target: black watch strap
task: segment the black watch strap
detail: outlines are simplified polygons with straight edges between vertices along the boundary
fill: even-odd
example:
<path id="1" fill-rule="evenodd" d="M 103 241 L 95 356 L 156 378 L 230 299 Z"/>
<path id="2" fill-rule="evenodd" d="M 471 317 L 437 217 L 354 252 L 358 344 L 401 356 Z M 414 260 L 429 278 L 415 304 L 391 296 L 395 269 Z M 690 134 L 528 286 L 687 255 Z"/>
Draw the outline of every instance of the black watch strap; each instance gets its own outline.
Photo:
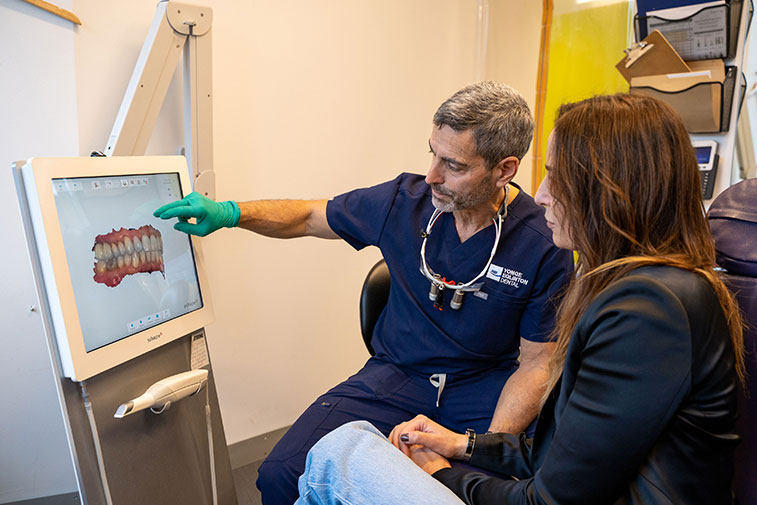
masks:
<path id="1" fill-rule="evenodd" d="M 463 456 L 463 460 L 467 462 L 470 460 L 475 446 L 476 436 L 476 432 L 472 429 L 466 429 L 467 438 L 468 436 L 466 449 Z"/>

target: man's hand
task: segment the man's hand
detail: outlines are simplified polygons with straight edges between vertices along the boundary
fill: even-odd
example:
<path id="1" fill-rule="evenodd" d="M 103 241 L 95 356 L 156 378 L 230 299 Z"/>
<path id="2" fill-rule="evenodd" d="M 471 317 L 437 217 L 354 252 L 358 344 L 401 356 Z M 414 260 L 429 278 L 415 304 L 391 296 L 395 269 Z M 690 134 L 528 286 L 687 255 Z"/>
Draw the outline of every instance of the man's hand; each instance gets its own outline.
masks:
<path id="1" fill-rule="evenodd" d="M 430 449 L 417 445 L 410 446 L 409 456 L 413 462 L 417 464 L 420 468 L 430 475 L 444 468 L 451 468 L 451 465 L 448 460 Z"/>
<path id="2" fill-rule="evenodd" d="M 429 449 L 438 455 L 451 459 L 463 457 L 467 444 L 467 435 L 455 433 L 422 415 L 418 415 L 410 421 L 398 425 L 393 429 L 388 438 L 391 443 L 415 460 L 412 454 L 415 449 L 411 446 L 418 446 Z M 429 458 L 426 454 L 417 458 Z"/>
<path id="3" fill-rule="evenodd" d="M 223 227 L 234 227 L 238 225 L 240 217 L 240 208 L 234 201 L 216 202 L 196 192 L 192 192 L 184 198 L 162 206 L 153 213 L 154 216 L 163 219 L 179 218 L 179 222 L 173 226 L 177 230 L 189 234 L 203 237 Z M 196 218 L 196 223 L 190 223 L 189 218 Z"/>

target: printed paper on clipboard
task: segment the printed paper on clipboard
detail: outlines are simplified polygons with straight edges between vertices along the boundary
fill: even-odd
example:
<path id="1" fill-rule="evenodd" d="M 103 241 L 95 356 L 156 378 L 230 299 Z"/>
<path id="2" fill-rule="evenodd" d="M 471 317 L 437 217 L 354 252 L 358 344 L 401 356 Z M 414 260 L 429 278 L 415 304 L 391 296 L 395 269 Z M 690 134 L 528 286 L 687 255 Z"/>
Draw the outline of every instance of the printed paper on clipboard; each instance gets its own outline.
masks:
<path id="1" fill-rule="evenodd" d="M 693 60 L 719 58 L 727 57 L 728 51 L 727 10 L 725 0 L 708 2 L 646 12 L 646 20 L 648 33 L 654 30 L 659 30 L 676 50 L 684 60 Z"/>

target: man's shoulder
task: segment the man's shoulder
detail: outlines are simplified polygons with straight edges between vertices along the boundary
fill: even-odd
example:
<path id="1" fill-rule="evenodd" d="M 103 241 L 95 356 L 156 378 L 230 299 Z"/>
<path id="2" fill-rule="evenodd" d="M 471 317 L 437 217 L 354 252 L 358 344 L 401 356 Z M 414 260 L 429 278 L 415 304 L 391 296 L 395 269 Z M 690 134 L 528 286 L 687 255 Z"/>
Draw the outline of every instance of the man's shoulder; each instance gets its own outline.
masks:
<path id="1" fill-rule="evenodd" d="M 519 231 L 528 235 L 533 235 L 534 239 L 540 241 L 545 241 L 548 246 L 555 247 L 552 241 L 552 233 L 546 225 L 545 212 L 544 208 L 535 203 L 533 197 L 521 190 L 515 199 L 508 208 L 508 217 L 518 222 L 519 227 Z"/>
<path id="2" fill-rule="evenodd" d="M 409 173 L 401 173 L 393 179 L 388 180 L 368 186 L 354 188 L 344 193 L 332 197 L 329 201 L 344 198 L 362 198 L 366 197 L 393 198 L 397 193 L 401 192 L 419 196 L 430 195 L 430 191 L 423 175 Z"/>
<path id="3" fill-rule="evenodd" d="M 391 193 L 402 193 L 418 197 L 430 196 L 430 187 L 426 184 L 424 175 L 404 172 L 392 179 L 367 187 L 356 188 L 344 194 L 347 195 L 361 195 L 369 193 L 374 194 L 390 192 Z"/>
<path id="4" fill-rule="evenodd" d="M 372 195 L 381 197 L 391 201 L 391 207 L 396 211 L 405 212 L 411 209 L 424 208 L 431 205 L 431 189 L 425 181 L 425 176 L 419 174 L 403 172 L 393 179 L 367 189 Z"/>
<path id="5" fill-rule="evenodd" d="M 430 189 L 428 185 L 425 181 L 425 176 L 413 173 L 403 172 L 394 179 L 398 185 L 398 191 L 403 192 L 414 197 L 419 197 L 430 196 Z"/>

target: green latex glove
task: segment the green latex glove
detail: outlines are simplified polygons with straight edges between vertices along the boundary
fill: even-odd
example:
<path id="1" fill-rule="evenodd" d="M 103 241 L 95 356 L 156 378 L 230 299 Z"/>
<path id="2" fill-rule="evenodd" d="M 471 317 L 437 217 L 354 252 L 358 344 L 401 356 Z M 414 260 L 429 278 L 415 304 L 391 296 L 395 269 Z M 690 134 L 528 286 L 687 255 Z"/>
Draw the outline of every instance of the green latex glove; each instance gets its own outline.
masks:
<path id="1" fill-rule="evenodd" d="M 216 202 L 196 192 L 192 192 L 181 200 L 175 201 L 162 206 L 153 212 L 154 216 L 163 219 L 171 219 L 177 217 L 180 221 L 173 226 L 177 230 L 192 235 L 203 237 L 223 227 L 234 227 L 238 225 L 240 218 L 240 209 L 235 201 Z M 196 219 L 195 225 L 189 222 L 190 217 Z"/>

